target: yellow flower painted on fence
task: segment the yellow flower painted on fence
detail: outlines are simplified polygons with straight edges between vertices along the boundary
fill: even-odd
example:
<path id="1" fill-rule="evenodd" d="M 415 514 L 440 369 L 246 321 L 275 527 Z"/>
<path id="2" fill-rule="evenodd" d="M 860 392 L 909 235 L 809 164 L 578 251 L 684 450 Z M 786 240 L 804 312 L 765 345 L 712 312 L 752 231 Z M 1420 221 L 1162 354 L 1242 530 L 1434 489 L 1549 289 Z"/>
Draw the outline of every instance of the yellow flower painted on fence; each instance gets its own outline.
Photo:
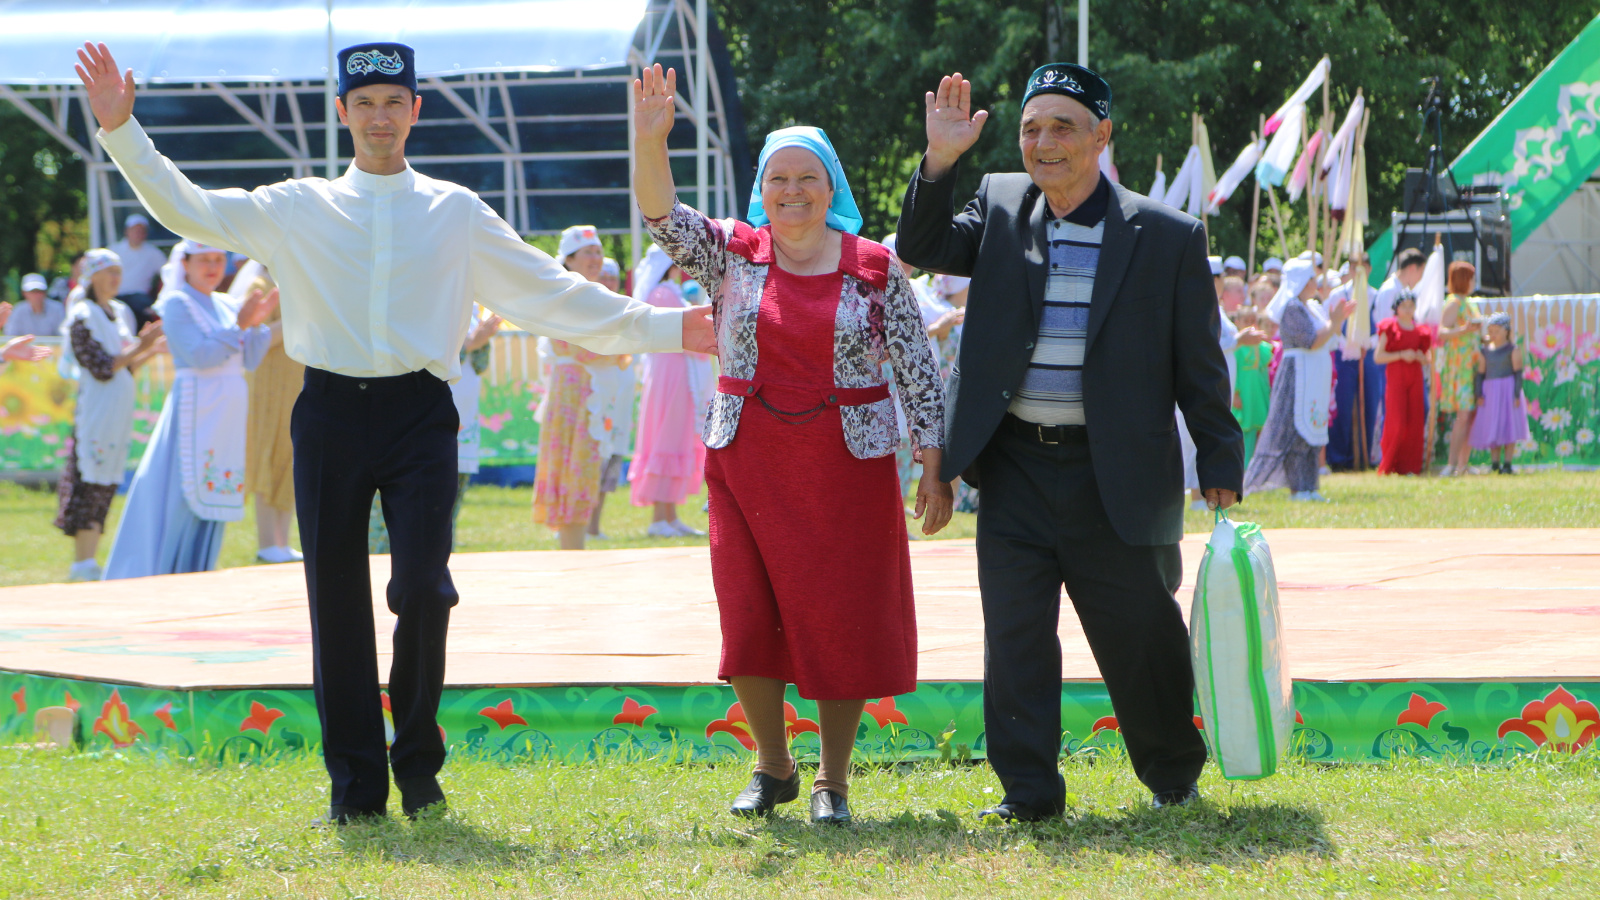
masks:
<path id="1" fill-rule="evenodd" d="M 60 377 L 52 360 L 41 363 L 14 363 L 7 372 L 0 375 L 0 427 L 11 429 L 21 427 L 38 428 L 58 423 L 72 422 L 74 392 L 72 383 Z"/>
<path id="2" fill-rule="evenodd" d="M 1600 736 L 1600 713 L 1593 702 L 1579 700 L 1561 685 L 1544 698 L 1524 705 L 1521 718 L 1505 720 L 1500 727 L 1497 734 L 1502 739 L 1512 732 L 1520 733 L 1542 747 L 1570 752 L 1575 752 Z"/>

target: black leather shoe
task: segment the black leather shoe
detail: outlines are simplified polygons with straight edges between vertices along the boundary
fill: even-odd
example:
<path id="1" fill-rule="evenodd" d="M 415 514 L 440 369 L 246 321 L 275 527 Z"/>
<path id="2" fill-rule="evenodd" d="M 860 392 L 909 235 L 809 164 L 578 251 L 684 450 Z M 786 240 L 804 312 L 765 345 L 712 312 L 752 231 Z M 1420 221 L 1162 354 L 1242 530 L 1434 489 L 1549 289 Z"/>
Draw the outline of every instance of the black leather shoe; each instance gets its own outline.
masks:
<path id="1" fill-rule="evenodd" d="M 980 822 L 991 815 L 998 816 L 1003 822 L 1031 822 L 1042 821 L 1060 815 L 1060 811 L 1042 811 L 1022 804 L 1002 803 L 994 807 L 982 810 L 977 814 Z"/>
<path id="2" fill-rule="evenodd" d="M 414 820 L 421 816 L 432 816 L 443 813 L 447 808 L 446 799 L 434 775 L 424 775 L 407 778 L 397 778 L 396 782 L 402 797 L 402 810 L 408 819 Z"/>
<path id="3" fill-rule="evenodd" d="M 810 800 L 811 820 L 815 824 L 848 825 L 853 820 L 846 797 L 830 790 L 821 790 L 812 792 Z"/>
<path id="4" fill-rule="evenodd" d="M 798 798 L 800 780 L 797 766 L 788 779 L 778 779 L 760 772 L 754 773 L 750 782 L 735 798 L 730 810 L 735 816 L 748 817 L 770 814 L 779 803 L 792 802 Z"/>
<path id="5" fill-rule="evenodd" d="M 1196 784 L 1192 783 L 1184 787 L 1166 790 L 1153 793 L 1152 806 L 1156 808 L 1165 808 L 1189 805 L 1200 799 L 1200 793 Z"/>
<path id="6" fill-rule="evenodd" d="M 332 805 L 326 815 L 320 816 L 313 820 L 312 824 L 317 827 L 338 826 L 344 826 L 356 824 L 373 824 L 383 820 L 387 815 L 386 810 L 367 810 L 352 806 L 338 805 Z"/>

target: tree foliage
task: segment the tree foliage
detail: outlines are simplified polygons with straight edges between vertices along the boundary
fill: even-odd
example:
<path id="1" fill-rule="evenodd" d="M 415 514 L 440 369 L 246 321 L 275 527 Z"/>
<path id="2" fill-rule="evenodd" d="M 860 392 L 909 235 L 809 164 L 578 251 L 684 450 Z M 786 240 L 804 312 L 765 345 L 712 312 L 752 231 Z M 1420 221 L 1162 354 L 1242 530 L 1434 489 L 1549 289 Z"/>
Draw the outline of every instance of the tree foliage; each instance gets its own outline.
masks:
<path id="1" fill-rule="evenodd" d="M 1331 103 L 1336 125 L 1359 86 L 1373 111 L 1367 146 L 1373 216 L 1381 223 L 1398 203 L 1405 167 L 1424 165 L 1429 139 L 1417 142 L 1425 77 L 1440 75 L 1447 95 L 1443 155 L 1447 163 L 1573 38 L 1597 11 L 1592 0 L 1541 0 L 1537 3 L 1466 3 L 1450 0 L 1096 0 L 1091 5 L 1090 66 L 1104 74 L 1114 89 L 1115 160 L 1126 185 L 1148 191 L 1160 153 L 1170 178 L 1190 143 L 1190 113 L 1205 116 L 1218 168 L 1224 167 L 1326 52 L 1332 60 Z M 893 230 L 904 186 L 924 146 L 923 97 L 943 74 L 958 70 L 976 82 L 974 102 L 994 114 L 980 142 L 963 162 L 963 190 L 974 188 L 981 173 L 1021 169 L 1015 142 L 1020 92 L 1033 68 L 1046 61 L 1076 59 L 1076 3 L 1027 0 L 715 0 L 731 47 L 752 148 L 758 151 L 766 132 L 794 123 L 817 124 L 829 132 L 846 166 L 873 237 Z M 1212 223 L 1215 248 L 1242 254 L 1247 244 L 1250 182 Z M 1269 227 L 1259 241 L 1263 252 L 1277 252 L 1277 237 Z M 1304 212 L 1290 218 L 1290 230 L 1304 230 Z M 1310 112 L 1320 116 L 1321 98 L 1313 97 Z"/>
<path id="2" fill-rule="evenodd" d="M 11 279 L 21 272 L 52 264 L 56 246 L 76 230 L 62 225 L 85 216 L 85 169 L 82 161 L 8 103 L 0 102 L 0 278 Z"/>

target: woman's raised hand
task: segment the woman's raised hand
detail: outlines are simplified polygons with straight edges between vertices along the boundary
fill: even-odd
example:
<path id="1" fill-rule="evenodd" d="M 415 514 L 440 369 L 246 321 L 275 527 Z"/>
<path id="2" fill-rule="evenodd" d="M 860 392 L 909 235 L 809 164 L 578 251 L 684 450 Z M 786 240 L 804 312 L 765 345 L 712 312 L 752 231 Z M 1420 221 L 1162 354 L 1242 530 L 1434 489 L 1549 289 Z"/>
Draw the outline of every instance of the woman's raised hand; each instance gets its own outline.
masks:
<path id="1" fill-rule="evenodd" d="M 261 324 L 278 305 L 279 297 L 279 289 L 275 287 L 265 293 L 252 292 L 241 306 L 237 316 L 237 322 L 240 328 L 252 328 Z"/>
<path id="2" fill-rule="evenodd" d="M 639 140 L 665 143 L 675 121 L 676 74 L 674 69 L 666 69 L 663 75 L 663 67 L 659 63 L 646 68 L 642 73 L 642 78 L 633 80 L 634 98 L 634 126 Z"/>
<path id="3" fill-rule="evenodd" d="M 77 53 L 80 63 L 74 68 L 85 86 L 90 107 L 102 128 L 107 132 L 113 131 L 131 119 L 135 97 L 135 84 L 131 68 L 120 74 L 116 63 L 106 45 L 86 43 Z"/>
<path id="4" fill-rule="evenodd" d="M 164 337 L 164 330 L 160 322 L 147 322 L 140 330 L 138 334 L 138 349 L 146 350 Z"/>
<path id="5" fill-rule="evenodd" d="M 948 172 L 965 152 L 976 142 L 989 115 L 986 110 L 971 113 L 971 84 L 959 72 L 942 78 L 937 91 L 925 93 L 928 147 L 923 172 L 924 177 L 935 180 Z"/>

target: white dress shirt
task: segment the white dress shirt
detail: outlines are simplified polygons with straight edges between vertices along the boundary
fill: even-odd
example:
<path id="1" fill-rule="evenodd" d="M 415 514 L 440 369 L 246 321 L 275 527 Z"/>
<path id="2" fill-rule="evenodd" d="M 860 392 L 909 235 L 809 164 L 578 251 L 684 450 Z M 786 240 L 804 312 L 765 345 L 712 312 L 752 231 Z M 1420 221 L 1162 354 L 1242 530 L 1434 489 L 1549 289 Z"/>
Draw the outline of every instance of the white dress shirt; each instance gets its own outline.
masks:
<path id="1" fill-rule="evenodd" d="M 112 132 L 96 135 L 144 204 L 162 224 L 181 236 L 247 255 L 267 266 L 280 288 L 285 350 L 290 357 L 308 366 L 354 377 L 392 376 L 425 369 L 452 383 L 460 377 L 459 355 L 475 300 L 527 331 L 569 341 L 601 354 L 682 351 L 682 313 L 633 301 L 568 272 L 547 255 L 524 242 L 491 208 L 466 188 L 407 170 L 392 176 L 371 175 L 352 165 L 340 179 L 294 179 L 250 190 L 200 190 L 160 153 L 134 118 Z"/>
<path id="2" fill-rule="evenodd" d="M 132 293 L 150 293 L 156 277 L 167 260 L 167 254 L 146 241 L 137 248 L 133 248 L 125 238 L 108 248 L 119 256 L 122 269 L 122 278 L 120 290 L 123 294 Z"/>

